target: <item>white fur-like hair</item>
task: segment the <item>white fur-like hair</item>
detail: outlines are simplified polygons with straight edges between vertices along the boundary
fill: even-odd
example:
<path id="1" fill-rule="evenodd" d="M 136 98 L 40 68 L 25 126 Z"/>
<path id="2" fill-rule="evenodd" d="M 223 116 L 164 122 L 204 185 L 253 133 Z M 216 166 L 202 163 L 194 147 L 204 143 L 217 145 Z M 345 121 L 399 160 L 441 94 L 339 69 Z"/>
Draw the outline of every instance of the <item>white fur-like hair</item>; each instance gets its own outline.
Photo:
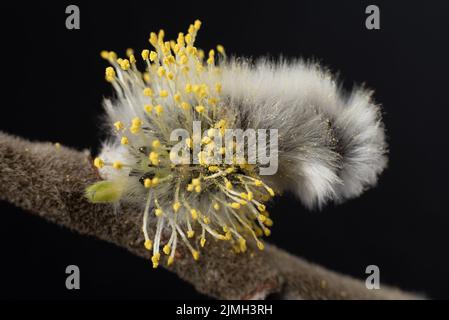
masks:
<path id="1" fill-rule="evenodd" d="M 279 129 L 279 169 L 277 175 L 269 179 L 278 189 L 292 192 L 298 196 L 304 205 L 310 208 L 320 207 L 329 201 L 339 202 L 359 195 L 366 189 L 376 184 L 378 176 L 387 165 L 387 148 L 380 107 L 372 99 L 372 92 L 362 88 L 356 88 L 351 92 L 347 93 L 343 91 L 329 71 L 321 67 L 316 63 L 308 63 L 301 60 L 274 62 L 262 58 L 254 63 L 242 60 L 232 60 L 222 67 L 223 73 L 223 94 L 229 98 L 229 104 L 238 107 L 242 116 L 241 125 L 250 128 Z"/>
<path id="2" fill-rule="evenodd" d="M 241 128 L 266 129 L 279 129 L 278 154 L 279 169 L 275 176 L 263 177 L 278 190 L 293 192 L 307 208 L 320 208 L 330 201 L 339 202 L 358 196 L 366 189 L 375 185 L 379 175 L 387 165 L 387 148 L 380 107 L 372 99 L 372 92 L 362 88 L 355 88 L 351 93 L 344 92 L 330 72 L 316 63 L 310 63 L 299 60 L 274 62 L 263 58 L 254 62 L 242 59 L 231 59 L 221 65 L 221 77 L 223 92 L 226 102 L 239 116 L 237 125 Z M 116 120 L 121 119 L 129 122 L 135 115 L 144 117 L 140 105 L 144 103 L 138 89 L 134 99 L 141 101 L 134 110 L 129 108 L 125 100 L 105 101 L 105 106 L 112 125 Z M 105 143 L 101 156 L 107 160 L 120 155 L 119 159 L 127 163 L 126 150 L 117 142 Z M 103 177 L 124 174 L 105 167 Z M 176 128 L 180 125 L 174 123 L 171 127 Z M 171 121 L 176 122 L 176 116 Z"/>

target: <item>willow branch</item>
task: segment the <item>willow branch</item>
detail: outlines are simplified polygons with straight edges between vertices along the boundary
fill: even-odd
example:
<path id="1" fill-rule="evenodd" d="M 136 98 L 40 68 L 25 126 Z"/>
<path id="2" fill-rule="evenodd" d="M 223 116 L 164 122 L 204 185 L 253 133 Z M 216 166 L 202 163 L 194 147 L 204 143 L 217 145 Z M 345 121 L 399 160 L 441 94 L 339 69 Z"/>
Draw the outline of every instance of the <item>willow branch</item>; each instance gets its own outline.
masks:
<path id="1" fill-rule="evenodd" d="M 86 186 L 100 179 L 87 152 L 81 152 L 63 146 L 58 147 L 51 143 L 41 143 L 31 142 L 0 132 L 0 198 L 45 219 L 85 235 L 93 236 L 120 246 L 139 256 L 149 259 L 150 254 L 143 246 L 140 209 L 129 206 L 122 207 L 119 214 L 115 214 L 110 205 L 90 204 L 83 196 Z M 177 253 L 176 263 L 167 269 L 174 272 L 181 278 L 190 283 L 200 292 L 210 296 L 222 299 L 262 299 L 273 293 L 279 298 L 296 299 L 408 299 L 417 297 L 398 290 L 385 287 L 379 290 L 367 290 L 363 282 L 325 269 L 305 261 L 271 245 L 267 245 L 265 251 L 251 250 L 250 254 L 236 254 L 231 252 L 224 241 L 210 241 L 202 251 L 201 260 L 195 261 L 181 247 Z"/>

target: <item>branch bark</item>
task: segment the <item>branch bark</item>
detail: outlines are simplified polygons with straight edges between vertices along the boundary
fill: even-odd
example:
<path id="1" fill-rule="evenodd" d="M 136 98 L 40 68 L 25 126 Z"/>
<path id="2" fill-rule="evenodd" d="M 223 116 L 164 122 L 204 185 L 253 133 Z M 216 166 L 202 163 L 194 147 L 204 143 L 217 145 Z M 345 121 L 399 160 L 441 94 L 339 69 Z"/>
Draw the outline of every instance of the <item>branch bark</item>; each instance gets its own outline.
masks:
<path id="1" fill-rule="evenodd" d="M 120 246 L 139 256 L 149 259 L 150 253 L 144 249 L 141 228 L 141 209 L 129 205 L 122 207 L 120 214 L 114 214 L 111 205 L 90 204 L 83 196 L 86 186 L 100 179 L 88 153 L 74 150 L 63 146 L 57 147 L 51 143 L 32 142 L 0 132 L 0 198 L 43 218 L 85 235 L 93 236 Z M 195 262 L 189 254 L 180 248 L 173 266 L 168 268 L 180 277 L 190 283 L 200 292 L 219 299 L 263 299 L 272 293 L 278 298 L 289 299 L 417 299 L 415 295 L 384 286 L 379 290 L 368 290 L 362 281 L 330 271 L 292 255 L 268 243 L 262 252 L 249 246 L 249 254 L 233 254 L 223 241 L 211 241 L 202 249 L 200 260 Z"/>

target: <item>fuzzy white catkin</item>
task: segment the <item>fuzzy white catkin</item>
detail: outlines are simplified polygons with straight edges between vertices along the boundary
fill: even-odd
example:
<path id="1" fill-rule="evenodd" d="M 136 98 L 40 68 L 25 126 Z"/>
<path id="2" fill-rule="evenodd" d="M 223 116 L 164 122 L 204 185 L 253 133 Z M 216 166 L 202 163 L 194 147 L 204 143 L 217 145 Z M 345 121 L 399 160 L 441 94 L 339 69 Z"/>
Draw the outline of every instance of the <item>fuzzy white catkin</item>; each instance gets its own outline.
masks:
<path id="1" fill-rule="evenodd" d="M 102 52 L 102 56 L 112 64 L 105 69 L 105 77 L 114 88 L 116 96 L 104 102 L 112 137 L 103 146 L 101 154 L 93 161 L 105 181 L 98 182 L 86 188 L 86 197 L 93 202 L 109 202 L 130 201 L 143 206 L 142 227 L 145 249 L 152 251 L 151 260 L 155 269 L 164 259 L 170 265 L 174 263 L 177 244 L 180 240 L 190 251 L 194 260 L 200 259 L 200 250 L 208 241 L 205 237 L 228 241 L 236 254 L 248 250 L 247 241 L 255 242 L 257 249 L 264 250 L 264 245 L 260 238 L 271 234 L 272 219 L 264 204 L 279 192 L 292 192 L 309 208 L 319 208 L 330 201 L 339 202 L 358 195 L 367 188 L 375 184 L 380 173 L 386 165 L 386 144 L 379 106 L 372 102 L 371 93 L 363 89 L 355 89 L 349 93 L 343 92 L 329 72 L 318 65 L 297 60 L 275 62 L 262 59 L 255 62 L 238 58 L 228 58 L 222 46 L 217 46 L 217 52 L 210 50 L 206 61 L 204 52 L 193 47 L 201 22 L 197 19 L 188 29 L 188 34 L 179 33 L 176 42 L 164 41 L 165 32 L 151 33 L 149 41 L 156 51 L 143 50 L 141 55 L 146 65 L 144 73 L 139 71 L 132 50 L 127 51 L 129 59 L 118 58 L 114 52 Z M 229 133 L 228 129 L 257 130 L 257 162 L 239 160 L 232 149 L 243 148 L 233 143 L 225 148 L 220 143 L 221 137 Z M 217 153 L 232 161 L 215 163 L 207 159 L 217 146 Z M 178 150 L 187 155 L 188 163 L 177 163 Z M 178 140 L 173 136 L 181 132 L 191 137 Z M 264 164 L 269 155 L 269 176 Z M 198 123 L 204 131 L 203 135 L 195 129 Z M 247 149 L 255 147 L 254 142 L 248 140 Z M 155 225 L 154 238 L 148 230 Z M 168 257 L 161 260 L 161 250 Z M 269 133 L 269 139 L 264 139 L 264 133 Z"/>
<path id="2" fill-rule="evenodd" d="M 351 92 L 347 93 L 343 91 L 329 71 L 314 63 L 308 63 L 301 60 L 275 62 L 265 59 L 261 59 L 253 63 L 242 59 L 232 59 L 221 65 L 222 94 L 230 106 L 236 109 L 240 116 L 239 122 L 240 128 L 267 129 L 279 129 L 278 151 L 279 161 L 279 168 L 276 175 L 263 177 L 278 190 L 289 191 L 296 195 L 307 208 L 320 208 L 329 201 L 339 202 L 358 196 L 366 189 L 375 185 L 379 175 L 387 165 L 387 148 L 380 107 L 371 100 L 372 92 L 362 88 L 356 88 Z M 135 116 L 142 116 L 142 111 L 130 109 L 122 99 L 106 100 L 105 105 L 111 124 L 118 120 L 130 121 Z M 118 140 L 105 143 L 100 157 L 106 160 L 120 158 L 126 163 L 127 153 Z M 109 168 L 102 168 L 101 173 L 104 178 L 114 178 L 114 175 L 127 175 L 126 170 L 118 172 Z M 141 88 L 136 88 L 135 99 L 142 105 Z M 140 187 L 137 183 L 135 187 L 137 194 Z"/>
<path id="3" fill-rule="evenodd" d="M 237 60 L 232 61 L 223 67 L 223 94 L 228 97 L 230 105 L 239 106 L 243 119 L 241 125 L 248 128 L 279 129 L 279 169 L 277 174 L 269 180 L 277 189 L 289 191 L 298 196 L 304 205 L 310 208 L 321 207 L 329 201 L 339 202 L 359 195 L 366 189 L 375 185 L 379 175 L 387 165 L 387 148 L 380 107 L 371 98 L 372 92 L 362 88 L 355 88 L 351 93 L 344 92 L 329 72 L 315 63 L 307 63 L 302 60 L 274 62 L 262 58 L 254 63 Z"/>

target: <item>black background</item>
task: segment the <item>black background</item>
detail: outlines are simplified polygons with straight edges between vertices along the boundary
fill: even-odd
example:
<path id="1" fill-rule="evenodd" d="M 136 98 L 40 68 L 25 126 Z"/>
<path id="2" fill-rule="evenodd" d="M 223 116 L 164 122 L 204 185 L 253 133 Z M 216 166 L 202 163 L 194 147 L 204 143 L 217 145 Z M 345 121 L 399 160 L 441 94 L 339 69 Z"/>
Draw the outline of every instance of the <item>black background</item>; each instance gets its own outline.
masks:
<path id="1" fill-rule="evenodd" d="M 104 134 L 99 129 L 102 96 L 111 95 L 111 89 L 104 79 L 105 62 L 99 56 L 100 50 L 111 49 L 123 55 L 126 47 L 133 47 L 139 52 L 148 46 L 148 32 L 164 28 L 168 36 L 173 38 L 197 18 L 203 21 L 197 44 L 206 50 L 222 42 L 230 54 L 259 57 L 263 55 L 314 58 L 339 73 L 346 89 L 357 83 L 365 83 L 376 91 L 375 97 L 383 106 L 390 147 L 390 161 L 376 188 L 349 202 L 317 212 L 309 212 L 290 196 L 276 200 L 272 207 L 275 220 L 271 241 L 291 252 L 335 270 L 363 279 L 366 265 L 375 264 L 380 267 L 382 282 L 423 293 L 433 298 L 448 298 L 448 269 L 449 217 L 447 207 L 448 185 L 448 59 L 449 1 L 241 1 L 233 3 L 229 1 L 164 1 L 80 2 L 51 1 L 31 4 L 17 1 L 12 3 L 1 2 L 2 99 L 0 117 L 0 130 L 37 140 L 50 140 L 81 149 L 87 148 L 95 153 Z M 159 299 L 205 298 L 174 275 L 162 269 L 153 270 L 149 262 L 112 245 L 77 235 L 2 202 L 0 206 L 0 299 L 154 298 Z M 65 288 L 65 266 L 75 264 L 81 268 L 81 290 L 70 291 Z M 365 7 L 370 4 L 378 4 L 381 14 L 381 30 L 370 31 L 365 28 Z M 81 30 L 65 29 L 65 7 L 70 4 L 78 4 L 81 11 Z"/>

